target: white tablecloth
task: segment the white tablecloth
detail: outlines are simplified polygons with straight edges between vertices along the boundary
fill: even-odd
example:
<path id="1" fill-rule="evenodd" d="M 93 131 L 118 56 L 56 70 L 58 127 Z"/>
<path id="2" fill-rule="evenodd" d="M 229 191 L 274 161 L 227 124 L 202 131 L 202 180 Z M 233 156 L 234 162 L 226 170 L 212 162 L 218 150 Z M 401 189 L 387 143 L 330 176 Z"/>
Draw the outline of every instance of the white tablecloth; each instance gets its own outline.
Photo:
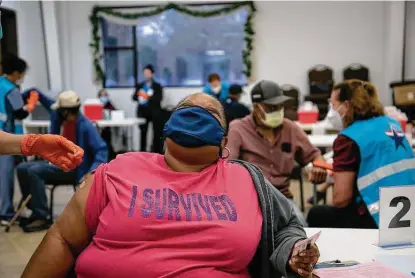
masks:
<path id="1" fill-rule="evenodd" d="M 138 118 L 125 118 L 127 119 L 115 121 L 111 120 L 100 120 L 95 122 L 98 128 L 115 127 L 113 128 L 122 127 L 132 127 L 127 130 L 127 137 L 131 138 L 131 140 L 127 140 L 129 143 L 128 150 L 139 151 L 140 139 L 140 135 L 139 137 L 140 131 L 137 125 L 144 123 L 146 119 Z M 24 120 L 23 123 L 25 133 L 34 132 L 38 132 L 33 129 L 46 129 L 50 126 L 50 121 L 44 120 Z"/>
<path id="2" fill-rule="evenodd" d="M 409 274 L 411 271 L 415 271 L 415 248 L 410 248 L 387 250 L 380 248 L 374 245 L 378 243 L 378 230 L 358 229 L 334 229 L 306 228 L 306 232 L 309 237 L 321 230 L 322 232 L 317 242 L 320 252 L 320 262 L 339 259 L 340 260 L 354 260 L 362 263 L 366 262 L 379 261 L 388 266 Z"/>

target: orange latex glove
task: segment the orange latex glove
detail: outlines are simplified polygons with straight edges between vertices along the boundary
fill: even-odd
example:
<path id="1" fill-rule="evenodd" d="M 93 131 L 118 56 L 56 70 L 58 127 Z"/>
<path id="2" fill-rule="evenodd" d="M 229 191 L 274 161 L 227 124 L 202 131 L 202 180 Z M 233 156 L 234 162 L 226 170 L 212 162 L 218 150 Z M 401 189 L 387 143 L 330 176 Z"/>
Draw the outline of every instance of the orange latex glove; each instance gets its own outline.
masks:
<path id="1" fill-rule="evenodd" d="M 141 97 L 145 99 L 149 99 L 150 97 L 147 93 L 142 90 L 140 90 L 137 92 L 137 96 Z"/>
<path id="2" fill-rule="evenodd" d="M 27 100 L 27 110 L 29 113 L 33 111 L 37 104 L 39 99 L 39 96 L 37 92 L 35 91 L 30 91 L 29 95 L 30 94 L 28 99 Z"/>
<path id="3" fill-rule="evenodd" d="M 333 171 L 333 165 L 324 161 L 316 160 L 317 161 L 313 161 L 313 166 L 325 169 L 331 171 Z"/>
<path id="4" fill-rule="evenodd" d="M 83 149 L 74 144 L 61 136 L 48 134 L 43 135 L 33 134 L 28 134 L 24 139 L 21 145 L 22 154 L 27 156 L 32 155 L 37 155 L 61 168 L 61 169 L 65 171 L 69 171 L 75 168 L 82 162 L 82 158 L 84 153 Z"/>

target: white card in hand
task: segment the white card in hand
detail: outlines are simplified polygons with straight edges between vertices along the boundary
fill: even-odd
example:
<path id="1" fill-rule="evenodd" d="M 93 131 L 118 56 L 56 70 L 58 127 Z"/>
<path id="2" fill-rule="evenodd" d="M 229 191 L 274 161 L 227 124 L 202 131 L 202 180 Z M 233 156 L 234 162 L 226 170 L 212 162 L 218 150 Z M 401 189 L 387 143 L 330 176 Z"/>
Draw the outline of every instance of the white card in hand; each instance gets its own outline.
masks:
<path id="1" fill-rule="evenodd" d="M 312 236 L 304 240 L 299 241 L 296 243 L 295 243 L 292 256 L 296 256 L 297 255 L 303 251 L 307 249 L 307 247 L 312 245 L 315 244 L 321 233 L 321 231 L 319 231 L 319 232 Z"/>

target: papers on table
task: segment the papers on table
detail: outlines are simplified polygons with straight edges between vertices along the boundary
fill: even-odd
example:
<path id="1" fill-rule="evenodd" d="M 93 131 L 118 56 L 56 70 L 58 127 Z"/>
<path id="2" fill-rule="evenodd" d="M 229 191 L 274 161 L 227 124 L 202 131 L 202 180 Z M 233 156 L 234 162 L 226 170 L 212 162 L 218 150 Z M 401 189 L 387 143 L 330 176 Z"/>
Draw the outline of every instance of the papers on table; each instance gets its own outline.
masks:
<path id="1" fill-rule="evenodd" d="M 387 278 L 413 278 L 413 277 L 395 270 L 384 265 L 378 262 L 371 262 L 348 267 L 344 267 L 328 268 L 318 269 L 313 272 L 313 277 L 320 278 L 330 278 L 334 277 L 339 278 L 351 278 L 349 277 L 358 278 L 380 278 L 378 277 Z"/>

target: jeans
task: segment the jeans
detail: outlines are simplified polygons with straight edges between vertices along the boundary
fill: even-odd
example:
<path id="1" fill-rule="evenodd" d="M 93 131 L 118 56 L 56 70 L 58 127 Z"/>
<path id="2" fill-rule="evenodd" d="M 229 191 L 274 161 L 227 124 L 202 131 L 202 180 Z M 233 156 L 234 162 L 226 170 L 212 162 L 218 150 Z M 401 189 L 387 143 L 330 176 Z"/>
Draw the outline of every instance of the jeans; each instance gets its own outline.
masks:
<path id="1" fill-rule="evenodd" d="M 32 197 L 27 206 L 32 210 L 34 218 L 49 219 L 49 212 L 45 184 L 59 185 L 63 185 L 76 183 L 76 171 L 65 172 L 58 167 L 42 161 L 32 161 L 30 162 L 21 163 L 17 168 L 17 174 L 23 198 L 26 198 L 30 193 Z"/>
<path id="2" fill-rule="evenodd" d="M 0 155 L 0 216 L 8 218 L 13 216 L 14 212 L 13 204 L 14 186 L 14 177 L 15 157 L 10 155 Z"/>

